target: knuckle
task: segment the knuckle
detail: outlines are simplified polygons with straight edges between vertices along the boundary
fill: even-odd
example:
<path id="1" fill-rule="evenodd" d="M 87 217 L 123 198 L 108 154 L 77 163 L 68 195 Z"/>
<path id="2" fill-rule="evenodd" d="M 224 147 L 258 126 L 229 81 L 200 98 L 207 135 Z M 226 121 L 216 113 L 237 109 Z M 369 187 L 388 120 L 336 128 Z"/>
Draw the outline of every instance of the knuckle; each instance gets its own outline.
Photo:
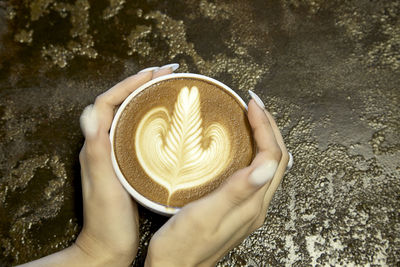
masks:
<path id="1" fill-rule="evenodd" d="M 156 252 L 164 251 L 166 249 L 163 246 L 162 242 L 159 241 L 158 235 L 156 232 L 150 240 L 148 248 L 148 255 L 152 257 L 153 258 L 159 256 L 159 253 Z"/>
<path id="2" fill-rule="evenodd" d="M 280 161 L 282 157 L 282 153 L 281 149 L 277 146 L 276 148 L 271 151 L 271 154 L 272 158 L 278 162 L 280 162 Z"/>
<path id="3" fill-rule="evenodd" d="M 232 206 L 237 206 L 243 203 L 243 202 L 248 196 L 249 191 L 248 193 L 249 188 L 244 187 L 243 182 L 242 184 L 243 178 L 243 177 L 242 173 L 236 173 L 238 174 L 233 176 L 228 182 L 225 186 L 224 189 L 224 196 L 227 200 Z"/>
<path id="4" fill-rule="evenodd" d="M 264 225 L 265 221 L 265 216 L 266 214 L 262 212 L 260 212 L 253 220 L 250 227 L 251 231 L 254 231 L 260 228 Z"/>
<path id="5" fill-rule="evenodd" d="M 241 204 L 243 200 L 241 195 L 239 195 L 236 188 L 232 187 L 233 188 L 229 188 L 227 194 L 228 192 L 228 200 L 233 206 L 237 206 Z"/>
<path id="6" fill-rule="evenodd" d="M 264 205 L 262 205 L 259 215 L 256 221 L 256 225 L 258 229 L 259 228 L 263 226 L 266 220 L 267 212 L 268 207 L 267 207 Z"/>
<path id="7" fill-rule="evenodd" d="M 79 161 L 82 165 L 83 160 L 84 162 L 85 152 L 85 148 L 83 148 L 80 150 L 79 157 Z"/>
<path id="8" fill-rule="evenodd" d="M 200 218 L 196 209 L 192 207 L 190 203 L 187 205 L 186 205 L 182 211 L 185 213 L 185 220 L 187 223 L 187 225 L 189 225 L 193 226 L 193 229 L 197 229 L 197 231 L 205 231 L 206 229 L 207 222 L 204 222 L 203 218 Z"/>
<path id="9" fill-rule="evenodd" d="M 106 95 L 103 93 L 101 94 L 96 97 L 94 104 L 95 102 L 95 105 L 101 105 L 106 103 L 107 102 Z"/>
<path id="10" fill-rule="evenodd" d="M 88 142 L 85 148 L 85 152 L 84 153 L 85 157 L 86 157 L 91 160 L 97 159 L 99 154 L 99 150 L 97 146 L 94 144 Z"/>
<path id="11" fill-rule="evenodd" d="M 254 225 L 255 229 L 255 230 L 261 228 L 264 224 L 265 220 L 264 216 L 259 216 L 256 220 Z"/>
<path id="12" fill-rule="evenodd" d="M 202 243 L 206 244 L 210 244 L 214 242 L 215 242 L 215 238 L 216 234 L 214 232 L 206 231 L 204 232 L 202 232 L 200 238 L 202 242 Z"/>
<path id="13" fill-rule="evenodd" d="M 286 167 L 289 161 L 289 155 L 287 151 L 285 150 L 282 154 L 281 162 L 282 161 L 283 161 L 285 165 Z"/>
<path id="14" fill-rule="evenodd" d="M 249 217 L 253 219 L 259 216 L 260 210 L 258 206 L 256 205 L 252 205 L 249 209 L 248 207 L 248 211 Z"/>
<path id="15" fill-rule="evenodd" d="M 247 205 L 244 206 L 244 210 L 242 214 L 244 220 L 250 222 L 254 221 L 260 214 L 260 208 L 258 204 L 253 201 L 246 203 Z"/>
<path id="16" fill-rule="evenodd" d="M 240 205 L 241 201 L 241 198 L 237 196 L 231 196 L 229 199 L 230 203 L 235 206 L 236 206 Z"/>
<path id="17" fill-rule="evenodd" d="M 95 153 L 93 145 L 91 145 L 88 141 L 88 145 L 87 143 L 85 150 L 85 155 L 90 158 L 91 158 L 97 153 Z"/>

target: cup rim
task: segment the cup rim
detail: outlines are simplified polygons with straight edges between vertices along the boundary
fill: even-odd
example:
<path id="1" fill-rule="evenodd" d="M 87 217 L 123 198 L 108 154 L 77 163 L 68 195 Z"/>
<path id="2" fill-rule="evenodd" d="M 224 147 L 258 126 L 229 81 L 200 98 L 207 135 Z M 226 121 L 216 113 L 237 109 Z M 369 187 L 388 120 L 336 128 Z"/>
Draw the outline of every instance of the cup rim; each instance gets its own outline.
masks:
<path id="1" fill-rule="evenodd" d="M 134 97 L 152 85 L 162 81 L 177 78 L 191 78 L 203 80 L 214 83 L 218 86 L 229 92 L 243 107 L 246 111 L 248 109 L 247 105 L 244 101 L 236 92 L 226 85 L 219 81 L 207 76 L 198 74 L 190 73 L 172 73 L 153 79 L 139 87 L 130 94 L 123 102 L 119 107 L 115 115 L 114 116 L 110 130 L 111 154 L 112 164 L 115 172 L 119 180 L 123 186 L 133 198 L 143 206 L 152 211 L 159 214 L 166 216 L 171 216 L 177 213 L 182 208 L 178 207 L 172 207 L 164 205 L 160 203 L 155 202 L 147 198 L 142 195 L 132 187 L 122 173 L 120 169 L 115 155 L 114 144 L 113 139 L 114 141 L 115 132 L 118 121 L 121 115 L 125 108 Z"/>

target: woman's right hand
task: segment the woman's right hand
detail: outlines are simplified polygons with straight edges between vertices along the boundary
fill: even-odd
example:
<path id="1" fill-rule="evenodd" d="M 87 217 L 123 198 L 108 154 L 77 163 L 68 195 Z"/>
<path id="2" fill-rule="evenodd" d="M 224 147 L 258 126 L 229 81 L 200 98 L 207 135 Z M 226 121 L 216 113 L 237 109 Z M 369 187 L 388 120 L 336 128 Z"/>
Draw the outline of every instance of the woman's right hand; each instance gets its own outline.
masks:
<path id="1" fill-rule="evenodd" d="M 156 232 L 152 238 L 150 243 L 146 260 L 146 266 L 212 266 L 230 250 L 236 246 L 263 224 L 269 204 L 285 172 L 288 163 L 289 157 L 281 135 L 273 118 L 265 109 L 260 99 L 251 92 L 253 99 L 249 104 L 248 117 L 259 151 L 250 166 L 236 172 L 218 189 L 209 195 L 187 205 Z"/>

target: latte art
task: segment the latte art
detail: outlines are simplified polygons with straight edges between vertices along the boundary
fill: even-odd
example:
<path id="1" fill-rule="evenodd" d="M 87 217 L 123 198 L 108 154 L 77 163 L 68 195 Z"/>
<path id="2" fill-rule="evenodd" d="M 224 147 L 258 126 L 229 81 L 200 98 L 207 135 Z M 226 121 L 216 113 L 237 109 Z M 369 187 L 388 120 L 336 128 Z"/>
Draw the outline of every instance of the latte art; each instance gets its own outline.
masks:
<path id="1" fill-rule="evenodd" d="M 110 132 L 110 136 L 112 140 L 112 160 L 117 175 L 123 185 L 134 198 L 141 204 L 155 211 L 165 214 L 171 214 L 187 204 L 205 196 L 217 188 L 236 171 L 249 165 L 254 157 L 255 149 L 251 128 L 248 121 L 245 103 L 228 87 L 208 77 L 194 74 L 172 74 L 157 78 L 139 88 L 128 97 L 120 107 L 116 114 Z"/>
<path id="2" fill-rule="evenodd" d="M 138 160 L 147 175 L 156 182 L 167 188 L 170 194 L 179 189 L 194 187 L 204 183 L 219 175 L 227 166 L 231 157 L 231 145 L 230 136 L 226 128 L 217 122 L 212 123 L 203 130 L 203 122 L 200 107 L 200 96 L 198 88 L 194 86 L 190 88 L 186 87 L 181 89 L 176 100 L 172 114 L 170 114 L 167 108 L 163 106 L 153 108 L 144 115 L 140 121 L 135 134 L 135 150 Z"/>

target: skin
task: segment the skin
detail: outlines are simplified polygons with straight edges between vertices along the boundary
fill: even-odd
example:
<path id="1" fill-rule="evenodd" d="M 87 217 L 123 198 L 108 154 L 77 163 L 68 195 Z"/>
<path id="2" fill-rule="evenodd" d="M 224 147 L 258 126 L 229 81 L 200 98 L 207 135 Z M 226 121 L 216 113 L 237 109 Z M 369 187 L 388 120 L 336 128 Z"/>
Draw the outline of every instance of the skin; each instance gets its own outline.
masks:
<path id="1" fill-rule="evenodd" d="M 150 243 L 145 266 L 212 266 L 230 250 L 263 224 L 269 204 L 285 172 L 288 160 L 288 155 L 281 135 L 271 115 L 251 100 L 249 104 L 249 119 L 259 151 L 251 165 L 234 173 L 221 187 L 206 197 L 187 205 L 154 234 Z M 84 210 L 84 226 L 75 243 L 67 249 L 21 266 L 130 266 L 137 252 L 138 244 L 138 216 L 136 204 L 120 183 L 113 169 L 111 161 L 111 146 L 108 133 L 116 109 L 130 93 L 143 84 L 152 79 L 172 72 L 170 67 L 136 74 L 119 83 L 98 97 L 92 108 L 97 116 L 91 121 L 80 119 L 85 138 L 85 143 L 79 156 L 81 165 L 82 187 Z M 255 169 L 271 160 L 279 162 L 274 178 L 262 185 L 254 185 L 249 178 Z"/>

